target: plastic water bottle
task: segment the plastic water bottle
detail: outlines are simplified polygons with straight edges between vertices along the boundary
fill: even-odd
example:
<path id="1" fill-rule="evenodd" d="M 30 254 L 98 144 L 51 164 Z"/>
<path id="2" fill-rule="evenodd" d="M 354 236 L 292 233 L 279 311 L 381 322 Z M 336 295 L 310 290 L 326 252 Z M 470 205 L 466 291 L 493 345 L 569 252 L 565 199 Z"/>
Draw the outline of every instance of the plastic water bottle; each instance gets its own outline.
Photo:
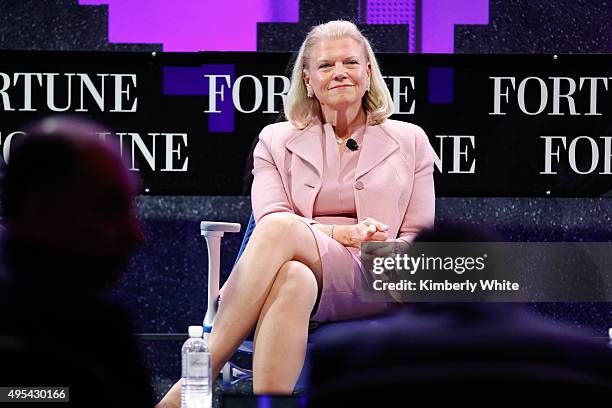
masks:
<path id="1" fill-rule="evenodd" d="M 609 328 L 608 332 L 609 338 L 609 342 L 608 344 L 611 349 L 612 347 L 612 328 Z"/>
<path id="2" fill-rule="evenodd" d="M 203 326 L 189 326 L 189 338 L 182 347 L 182 371 L 181 408 L 211 408 L 212 404 L 211 369 L 211 364 L 210 355 L 205 341 L 202 337 L 203 331 Z"/>

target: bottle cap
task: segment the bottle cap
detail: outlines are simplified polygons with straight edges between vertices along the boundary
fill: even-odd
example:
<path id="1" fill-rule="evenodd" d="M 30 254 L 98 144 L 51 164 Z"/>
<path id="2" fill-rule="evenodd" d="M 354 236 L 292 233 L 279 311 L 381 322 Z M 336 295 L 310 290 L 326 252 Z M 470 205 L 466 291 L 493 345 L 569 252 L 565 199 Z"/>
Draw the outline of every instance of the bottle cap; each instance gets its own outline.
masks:
<path id="1" fill-rule="evenodd" d="M 203 327 L 201 326 L 189 326 L 188 331 L 190 337 L 193 338 L 201 338 L 203 333 Z"/>

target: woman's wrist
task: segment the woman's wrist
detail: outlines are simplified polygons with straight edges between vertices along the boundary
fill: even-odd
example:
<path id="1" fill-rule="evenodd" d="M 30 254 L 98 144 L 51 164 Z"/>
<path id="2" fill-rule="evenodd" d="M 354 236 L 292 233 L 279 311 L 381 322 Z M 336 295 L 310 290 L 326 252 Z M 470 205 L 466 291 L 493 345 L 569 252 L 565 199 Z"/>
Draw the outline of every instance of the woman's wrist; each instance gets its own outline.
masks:
<path id="1" fill-rule="evenodd" d="M 347 225 L 335 225 L 333 232 L 333 239 L 334 239 L 343 245 L 347 246 Z"/>
<path id="2" fill-rule="evenodd" d="M 350 242 L 350 236 L 349 229 L 353 226 L 349 225 L 342 225 L 334 224 L 333 229 L 333 237 L 332 234 L 332 224 L 313 224 L 313 228 L 314 227 L 318 229 L 340 243 L 345 246 L 349 246 Z"/>
<path id="3" fill-rule="evenodd" d="M 331 224 L 330 226 L 330 230 L 329 234 L 330 238 L 334 239 L 334 230 L 336 226 L 336 224 Z"/>

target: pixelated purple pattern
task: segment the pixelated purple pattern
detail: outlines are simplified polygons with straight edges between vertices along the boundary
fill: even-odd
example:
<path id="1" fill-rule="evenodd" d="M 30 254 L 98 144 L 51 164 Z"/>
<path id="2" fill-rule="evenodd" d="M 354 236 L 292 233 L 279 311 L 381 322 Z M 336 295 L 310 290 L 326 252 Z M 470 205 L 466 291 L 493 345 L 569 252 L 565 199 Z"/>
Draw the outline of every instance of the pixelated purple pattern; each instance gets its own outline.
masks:
<path id="1" fill-rule="evenodd" d="M 426 53 L 454 53 L 454 25 L 489 24 L 489 0 L 367 0 L 366 8 L 367 24 L 409 24 L 409 52 L 416 50 L 416 3 L 420 1 L 421 9 L 421 24 L 420 28 L 421 52 Z"/>
<path id="2" fill-rule="evenodd" d="M 417 19 L 416 10 L 416 0 L 408 0 L 408 14 L 409 28 L 408 26 L 409 32 L 409 43 L 408 41 L 409 49 L 409 53 L 415 53 L 417 49 L 416 44 L 416 23 Z"/>
<path id="3" fill-rule="evenodd" d="M 454 72 L 453 68 L 447 67 L 431 67 L 428 71 L 429 93 L 428 91 L 429 98 L 429 102 L 433 104 L 446 103 L 452 103 L 454 99 L 454 90 L 453 86 Z"/>
<path id="4" fill-rule="evenodd" d="M 409 7 L 410 0 L 368 0 L 366 8 L 366 20 L 367 24 L 410 24 L 409 15 Z"/>
<path id="5" fill-rule="evenodd" d="M 299 0 L 118 0 L 78 0 L 81 6 L 108 5 L 109 33 L 109 41 L 115 43 L 161 43 L 164 51 L 257 51 L 257 22 L 299 22 Z"/>
<path id="6" fill-rule="evenodd" d="M 235 73 L 235 66 L 232 64 L 206 64 L 201 67 L 163 67 L 163 93 L 167 95 L 209 95 L 209 79 L 204 75 L 229 75 L 230 79 L 230 83 L 234 83 Z M 234 132 L 234 111 L 231 88 L 227 86 L 223 80 L 217 79 L 217 89 L 221 89 L 221 84 L 223 84 L 223 97 L 217 99 L 216 108 L 221 113 L 207 113 L 208 117 L 208 128 L 209 132 L 215 132 L 230 133 Z"/>

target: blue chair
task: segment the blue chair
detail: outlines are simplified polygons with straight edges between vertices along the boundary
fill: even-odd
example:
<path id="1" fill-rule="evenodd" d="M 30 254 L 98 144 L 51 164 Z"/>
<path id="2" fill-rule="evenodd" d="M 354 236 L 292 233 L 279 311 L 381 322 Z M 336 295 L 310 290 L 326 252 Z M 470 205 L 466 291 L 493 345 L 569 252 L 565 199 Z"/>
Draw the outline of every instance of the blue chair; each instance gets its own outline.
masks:
<path id="1" fill-rule="evenodd" d="M 215 222 L 203 221 L 200 225 L 201 235 L 205 237 L 207 243 L 208 259 L 208 284 L 207 309 L 203 324 L 206 337 L 211 332 L 218 307 L 220 280 L 220 249 L 221 239 L 225 233 L 240 233 L 241 225 L 237 223 Z M 222 369 L 223 384 L 226 389 L 243 380 L 252 378 L 252 364 L 253 343 L 251 334 L 241 345 L 230 361 Z M 326 335 L 331 331 L 350 329 L 356 325 L 367 331 L 374 329 L 379 323 L 378 318 L 368 318 L 355 320 L 325 324 L 317 324 L 312 322 L 309 329 L 309 348 L 311 343 L 316 342 L 317 338 Z M 255 227 L 255 221 L 253 215 L 251 214 L 234 266 L 242 254 L 250 238 Z M 309 365 L 307 360 L 300 376 L 297 387 L 302 388 L 307 386 Z"/>

